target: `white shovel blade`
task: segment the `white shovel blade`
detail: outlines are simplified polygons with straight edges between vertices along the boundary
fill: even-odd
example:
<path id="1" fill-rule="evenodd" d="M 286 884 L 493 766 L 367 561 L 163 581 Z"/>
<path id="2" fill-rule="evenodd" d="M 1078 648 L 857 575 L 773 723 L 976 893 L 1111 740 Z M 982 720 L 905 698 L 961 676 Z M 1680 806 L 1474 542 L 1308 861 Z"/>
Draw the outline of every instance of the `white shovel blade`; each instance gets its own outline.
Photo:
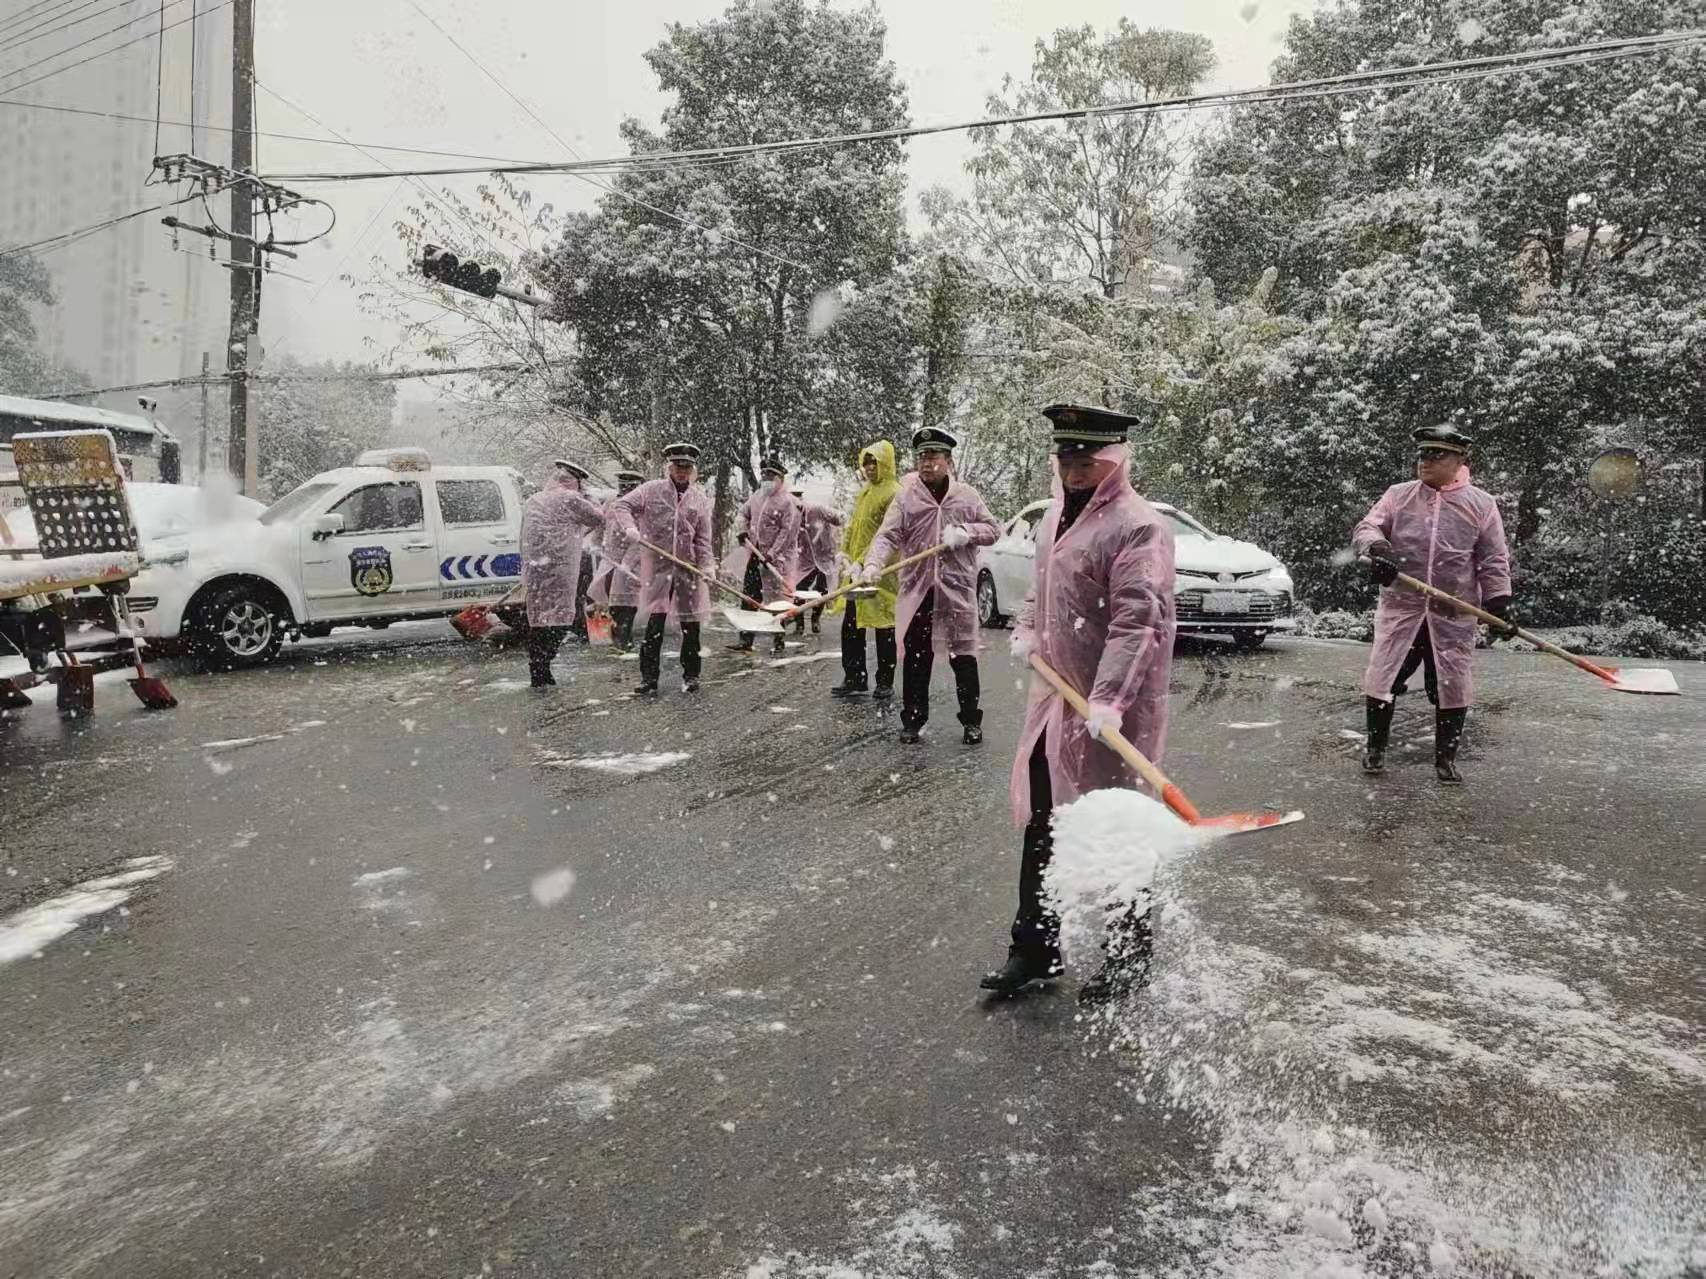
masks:
<path id="1" fill-rule="evenodd" d="M 782 633 L 783 629 L 774 616 L 766 612 L 729 607 L 723 607 L 721 611 L 727 620 L 739 631 L 747 632 Z"/>
<path id="2" fill-rule="evenodd" d="M 1681 691 L 1673 672 L 1663 668 L 1627 668 L 1612 670 L 1616 679 L 1608 686 L 1617 691 L 1640 694 L 1665 695 L 1680 695 Z"/>

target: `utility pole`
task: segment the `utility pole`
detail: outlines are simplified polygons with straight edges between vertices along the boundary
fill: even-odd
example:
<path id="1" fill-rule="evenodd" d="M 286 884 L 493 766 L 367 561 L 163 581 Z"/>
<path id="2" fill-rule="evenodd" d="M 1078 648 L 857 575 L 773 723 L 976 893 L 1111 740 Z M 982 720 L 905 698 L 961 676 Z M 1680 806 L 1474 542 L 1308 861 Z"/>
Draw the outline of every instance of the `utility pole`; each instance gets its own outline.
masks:
<path id="1" fill-rule="evenodd" d="M 210 428 L 209 395 L 210 354 L 204 350 L 201 357 L 200 414 L 200 429 L 198 447 L 198 461 L 197 484 L 205 487 L 207 481 L 208 449 Z"/>
<path id="2" fill-rule="evenodd" d="M 232 167 L 240 176 L 231 189 L 230 312 L 227 364 L 230 402 L 230 419 L 227 460 L 232 476 L 241 481 L 245 493 L 252 497 L 258 489 L 254 425 L 250 419 L 247 375 L 250 343 L 258 329 L 259 278 L 256 248 L 253 237 L 255 188 L 247 178 L 254 166 L 254 0 L 233 0 Z"/>

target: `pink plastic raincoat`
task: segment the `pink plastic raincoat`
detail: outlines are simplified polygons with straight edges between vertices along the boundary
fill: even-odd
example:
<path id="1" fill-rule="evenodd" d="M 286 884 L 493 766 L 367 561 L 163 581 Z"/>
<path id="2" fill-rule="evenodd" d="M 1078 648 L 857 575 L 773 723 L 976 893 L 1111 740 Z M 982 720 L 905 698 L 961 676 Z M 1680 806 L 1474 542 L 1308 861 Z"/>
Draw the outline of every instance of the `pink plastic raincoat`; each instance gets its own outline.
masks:
<path id="1" fill-rule="evenodd" d="M 951 657 L 977 654 L 979 627 L 976 604 L 977 548 L 995 543 L 1000 533 L 978 490 L 953 478 L 940 504 L 915 472 L 904 477 L 866 554 L 865 567 L 874 575 L 893 559 L 910 556 L 941 543 L 947 527 L 964 526 L 972 538 L 967 545 L 939 553 L 901 571 L 896 630 L 903 644 L 913 617 L 931 590 L 937 591 L 933 614 L 934 649 Z"/>
<path id="2" fill-rule="evenodd" d="M 1120 711 L 1120 732 L 1149 759 L 1159 762 L 1165 743 L 1174 633 L 1174 537 L 1164 519 L 1130 484 L 1127 446 L 1113 445 L 1097 451 L 1098 460 L 1118 461 L 1066 533 L 1057 537 L 1064 492 L 1056 470 L 1054 499 L 1036 531 L 1035 579 L 1016 622 L 1016 634 L 1090 702 Z M 1013 821 L 1023 827 L 1031 817 L 1029 762 L 1039 735 L 1045 733 L 1053 803 L 1063 805 L 1090 791 L 1110 787 L 1141 789 L 1143 785 L 1113 750 L 1089 736 L 1084 720 L 1040 677 L 1033 674 L 1025 722 L 1009 786 Z"/>
<path id="3" fill-rule="evenodd" d="M 1435 490 L 1416 479 L 1390 487 L 1353 531 L 1353 543 L 1360 554 L 1382 537 L 1392 544 L 1403 572 L 1475 605 L 1510 593 L 1509 554 L 1500 513 L 1492 496 L 1473 486 L 1467 465 L 1445 489 Z M 1393 683 L 1423 623 L 1428 626 L 1438 677 L 1440 709 L 1466 708 L 1473 700 L 1472 668 L 1477 622 L 1472 616 L 1456 617 L 1418 592 L 1396 585 L 1381 590 L 1377 611 L 1374 649 L 1362 684 L 1366 695 L 1389 702 Z"/>
<path id="4" fill-rule="evenodd" d="M 528 499 L 523 511 L 521 544 L 528 622 L 534 626 L 572 626 L 575 620 L 578 581 L 585 533 L 602 526 L 603 516 L 597 503 L 580 492 L 579 480 L 560 472 L 552 476 L 541 491 Z"/>
<path id="5" fill-rule="evenodd" d="M 713 571 L 711 544 L 711 502 L 702 488 L 693 482 L 680 492 L 669 478 L 660 478 L 643 484 L 615 500 L 611 507 L 611 520 L 628 542 L 646 541 L 709 574 Z M 638 597 L 638 617 L 642 620 L 659 611 L 683 620 L 704 622 L 710 614 L 710 589 L 704 579 L 641 547 L 638 570 L 643 581 Z"/>
<path id="6" fill-rule="evenodd" d="M 840 535 L 839 531 L 844 522 L 841 515 L 827 507 L 812 503 L 800 502 L 801 518 L 798 559 L 798 572 L 802 576 L 814 570 L 824 573 L 831 586 L 836 584 Z"/>
<path id="7" fill-rule="evenodd" d="M 736 522 L 736 534 L 747 533 L 750 545 L 738 545 L 725 557 L 724 572 L 731 585 L 741 586 L 745 579 L 745 570 L 754 546 L 769 563 L 761 562 L 762 600 L 767 601 L 787 598 L 798 579 L 797 557 L 800 525 L 800 508 L 784 485 L 779 487 L 774 480 L 768 480 L 744 503 Z"/>
<path id="8" fill-rule="evenodd" d="M 627 536 L 611 515 L 617 498 L 613 497 L 604 504 L 606 523 L 601 544 L 602 557 L 597 569 L 597 575 L 589 591 L 590 601 L 602 607 L 637 607 L 643 580 L 641 575 L 643 550 Z"/>

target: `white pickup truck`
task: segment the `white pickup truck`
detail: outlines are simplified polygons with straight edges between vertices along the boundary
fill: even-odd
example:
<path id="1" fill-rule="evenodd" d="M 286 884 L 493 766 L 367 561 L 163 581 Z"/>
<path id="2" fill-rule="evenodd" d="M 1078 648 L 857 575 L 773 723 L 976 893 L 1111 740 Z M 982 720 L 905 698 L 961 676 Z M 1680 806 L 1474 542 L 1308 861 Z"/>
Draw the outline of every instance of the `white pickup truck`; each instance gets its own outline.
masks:
<path id="1" fill-rule="evenodd" d="M 250 521 L 229 522 L 161 539 L 149 545 L 148 565 L 130 584 L 130 612 L 150 648 L 189 650 L 218 668 L 261 666 L 276 657 L 285 638 L 321 637 L 337 626 L 383 627 L 400 620 L 450 616 L 473 603 L 498 601 L 520 582 L 521 473 L 503 466 L 434 466 L 424 449 L 369 450 L 351 466 L 316 475 Z"/>

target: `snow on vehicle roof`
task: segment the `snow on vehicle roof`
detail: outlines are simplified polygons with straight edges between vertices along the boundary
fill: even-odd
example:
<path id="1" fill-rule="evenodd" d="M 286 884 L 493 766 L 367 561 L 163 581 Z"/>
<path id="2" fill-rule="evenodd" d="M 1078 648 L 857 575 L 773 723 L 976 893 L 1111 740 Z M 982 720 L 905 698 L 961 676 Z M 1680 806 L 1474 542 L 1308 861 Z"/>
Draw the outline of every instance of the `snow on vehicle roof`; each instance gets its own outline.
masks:
<path id="1" fill-rule="evenodd" d="M 152 435 L 168 440 L 175 440 L 175 436 L 164 427 L 146 417 L 97 407 L 0 395 L 0 418 L 15 418 L 45 426 L 62 425 L 89 427 L 105 427 L 126 432 Z M 0 431 L 9 435 L 12 430 L 0 425 Z"/>

